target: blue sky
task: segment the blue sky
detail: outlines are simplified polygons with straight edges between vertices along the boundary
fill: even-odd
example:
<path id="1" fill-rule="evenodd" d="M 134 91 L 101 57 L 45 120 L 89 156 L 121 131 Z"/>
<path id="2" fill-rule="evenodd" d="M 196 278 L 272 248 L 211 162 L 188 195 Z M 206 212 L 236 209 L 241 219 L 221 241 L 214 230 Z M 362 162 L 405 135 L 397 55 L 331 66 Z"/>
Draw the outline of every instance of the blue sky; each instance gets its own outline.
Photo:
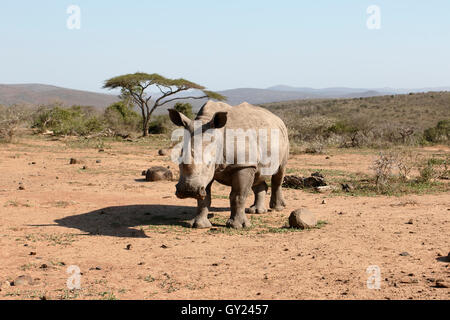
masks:
<path id="1" fill-rule="evenodd" d="M 418 1 L 414 0 L 376 1 L 355 0 L 277 1 L 251 0 L 205 1 L 201 0 L 181 1 L 157 1 L 51 0 L 30 1 L 17 0 L 0 3 L 0 83 L 44 83 L 85 90 L 100 91 L 104 80 L 115 75 L 140 71 L 151 73 L 155 72 L 170 77 L 183 77 L 215 90 L 243 87 L 266 87 L 278 84 L 321 88 L 335 86 L 362 87 L 368 88 L 383 87 L 412 88 L 450 85 L 450 0 Z M 70 30 L 66 27 L 67 7 L 73 3 L 81 8 L 81 30 Z M 369 5 L 378 5 L 381 10 L 381 30 L 369 30 L 365 24 L 369 16 L 365 11 Z"/>

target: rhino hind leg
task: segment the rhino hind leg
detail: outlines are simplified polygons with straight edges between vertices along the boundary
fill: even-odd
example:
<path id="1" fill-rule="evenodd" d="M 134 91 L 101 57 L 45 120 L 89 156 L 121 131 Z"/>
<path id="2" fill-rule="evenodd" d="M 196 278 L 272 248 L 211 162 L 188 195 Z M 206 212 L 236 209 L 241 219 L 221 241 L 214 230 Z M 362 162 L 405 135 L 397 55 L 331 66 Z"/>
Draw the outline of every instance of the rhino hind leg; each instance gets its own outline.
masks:
<path id="1" fill-rule="evenodd" d="M 263 182 L 259 184 L 252 187 L 255 196 L 255 200 L 254 203 L 246 212 L 253 214 L 260 214 L 268 212 L 265 206 L 265 198 L 268 188 L 268 187 L 265 181 L 263 181 Z"/>
<path id="2" fill-rule="evenodd" d="M 189 221 L 188 224 L 193 228 L 208 228 L 212 227 L 212 225 L 208 218 L 208 215 L 211 204 L 211 191 L 212 181 L 206 188 L 206 192 L 207 196 L 203 199 L 198 199 L 197 202 L 197 213 L 196 217 Z"/>
<path id="3" fill-rule="evenodd" d="M 276 211 L 282 211 L 286 205 L 282 193 L 282 186 L 284 175 L 285 170 L 285 166 L 280 166 L 280 167 L 276 174 L 273 175 L 271 179 L 271 191 L 270 208 L 275 210 Z"/>
<path id="4" fill-rule="evenodd" d="M 232 189 L 230 195 L 230 199 L 231 215 L 226 224 L 227 227 L 232 228 L 239 229 L 252 226 L 250 222 L 247 218 L 245 212 L 245 205 L 246 199 L 251 188 L 253 184 L 256 169 L 251 167 L 252 168 L 245 168 L 237 170 L 233 173 L 232 178 Z"/>

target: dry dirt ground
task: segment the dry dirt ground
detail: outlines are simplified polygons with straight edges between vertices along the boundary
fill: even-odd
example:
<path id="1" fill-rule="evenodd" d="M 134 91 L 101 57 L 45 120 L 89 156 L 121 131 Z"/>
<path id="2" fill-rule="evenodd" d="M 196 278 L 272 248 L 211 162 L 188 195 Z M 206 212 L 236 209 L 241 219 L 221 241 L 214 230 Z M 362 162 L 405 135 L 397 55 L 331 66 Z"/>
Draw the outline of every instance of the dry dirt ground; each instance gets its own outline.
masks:
<path id="1" fill-rule="evenodd" d="M 450 289 L 436 286 L 437 279 L 449 285 L 450 271 L 446 257 L 450 249 L 450 196 L 444 193 L 395 197 L 382 196 L 370 197 L 316 194 L 299 190 L 285 190 L 288 207 L 283 211 L 251 216 L 254 228 L 240 231 L 226 229 L 224 225 L 229 214 L 228 187 L 213 185 L 212 230 L 187 229 L 185 222 L 194 214 L 195 200 L 179 200 L 174 195 L 174 182 L 143 182 L 141 171 L 155 165 L 169 166 L 177 175 L 178 171 L 168 156 L 157 156 L 157 146 L 143 143 L 112 142 L 92 148 L 43 138 L 23 138 L 16 144 L 0 145 L 0 299 L 183 299 L 450 299 Z M 289 167 L 296 169 L 326 169 L 368 173 L 375 154 L 337 151 L 327 160 L 324 155 L 292 155 Z M 291 211 L 300 207 L 307 207 L 323 221 L 321 227 L 307 231 L 293 231 L 283 228 Z M 81 272 L 81 289 L 69 290 L 67 268 L 72 265 L 78 266 Z M 381 274 L 380 289 L 367 289 L 368 266 L 378 266 Z M 30 276 L 33 282 L 14 286 L 8 284 L 24 274 Z M 82 164 L 69 165 L 70 158 L 80 159 Z M 422 152 L 436 152 L 431 148 Z"/>

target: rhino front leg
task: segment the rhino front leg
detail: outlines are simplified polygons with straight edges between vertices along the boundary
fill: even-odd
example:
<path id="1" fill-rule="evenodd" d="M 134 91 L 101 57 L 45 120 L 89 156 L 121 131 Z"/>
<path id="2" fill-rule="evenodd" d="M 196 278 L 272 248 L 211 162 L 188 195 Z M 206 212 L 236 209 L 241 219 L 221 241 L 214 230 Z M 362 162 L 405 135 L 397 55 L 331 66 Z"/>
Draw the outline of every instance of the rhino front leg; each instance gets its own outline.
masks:
<path id="1" fill-rule="evenodd" d="M 267 192 L 268 187 L 265 181 L 263 181 L 263 182 L 259 184 L 252 187 L 253 193 L 254 191 L 255 199 L 254 204 L 248 209 L 248 213 L 255 214 L 253 213 L 259 214 L 266 213 L 267 211 L 265 205 L 265 196 Z"/>
<path id="2" fill-rule="evenodd" d="M 203 199 L 198 199 L 197 202 L 197 213 L 196 217 L 188 222 L 191 227 L 194 228 L 208 228 L 212 227 L 212 225 L 208 218 L 209 209 L 211 205 L 211 191 L 212 181 L 206 188 L 206 197 Z"/>
<path id="3" fill-rule="evenodd" d="M 250 227 L 251 225 L 245 214 L 245 202 L 249 192 L 252 186 L 256 169 L 254 168 L 244 168 L 240 169 L 233 173 L 232 180 L 232 190 L 230 196 L 231 215 L 229 220 L 227 222 L 227 227 L 238 229 L 246 227 Z"/>
<path id="4" fill-rule="evenodd" d="M 286 205 L 282 194 L 282 185 L 284 176 L 285 168 L 284 166 L 280 166 L 280 167 L 277 173 L 272 176 L 271 181 L 271 191 L 270 208 L 279 211 L 283 210 Z"/>

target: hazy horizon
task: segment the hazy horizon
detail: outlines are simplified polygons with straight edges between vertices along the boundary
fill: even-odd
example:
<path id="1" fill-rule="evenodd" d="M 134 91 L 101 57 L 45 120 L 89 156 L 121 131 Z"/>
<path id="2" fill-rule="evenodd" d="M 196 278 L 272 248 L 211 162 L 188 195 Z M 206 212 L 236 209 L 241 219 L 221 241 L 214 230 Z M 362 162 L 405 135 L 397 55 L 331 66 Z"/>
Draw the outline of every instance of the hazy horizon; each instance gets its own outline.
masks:
<path id="1" fill-rule="evenodd" d="M 143 3 L 137 0 L 120 3 L 112 3 L 102 0 L 93 3 L 86 0 L 70 1 L 57 1 L 45 0 L 38 3 L 20 0 L 10 3 L 2 3 L 0 13 L 1 41 L 4 49 L 0 53 L 1 65 L 0 84 L 39 83 L 74 89 L 109 93 L 101 88 L 104 80 L 117 75 L 139 71 L 159 74 L 174 78 L 182 77 L 215 90 L 225 90 L 237 88 L 266 88 L 278 85 L 317 88 L 341 87 L 358 88 L 421 88 L 450 86 L 450 42 L 448 38 L 450 3 L 439 0 L 428 2 L 399 0 L 394 3 L 389 1 L 360 1 L 352 0 L 341 3 L 323 0 L 312 3 L 256 1 L 213 3 L 206 1 L 169 1 L 162 3 Z M 66 22 L 71 15 L 66 9 L 73 4 L 81 8 L 80 29 L 69 29 Z M 366 12 L 372 4 L 380 8 L 380 29 L 369 29 L 366 22 L 373 15 Z"/>

